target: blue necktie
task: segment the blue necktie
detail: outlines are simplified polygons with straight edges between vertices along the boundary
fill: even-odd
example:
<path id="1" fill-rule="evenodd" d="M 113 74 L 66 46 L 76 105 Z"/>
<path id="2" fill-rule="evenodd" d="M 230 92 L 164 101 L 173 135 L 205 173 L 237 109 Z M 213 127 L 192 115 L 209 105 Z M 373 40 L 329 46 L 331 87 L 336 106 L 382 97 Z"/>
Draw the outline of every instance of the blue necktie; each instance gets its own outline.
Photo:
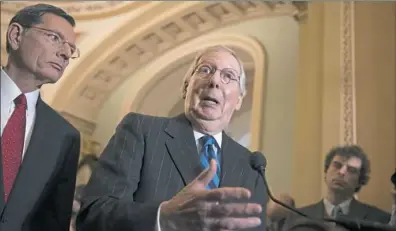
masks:
<path id="1" fill-rule="evenodd" d="M 200 161 L 203 168 L 205 169 L 209 167 L 209 164 L 212 159 L 216 160 L 217 164 L 217 172 L 211 181 L 206 187 L 208 189 L 212 189 L 217 188 L 219 187 L 220 171 L 221 173 L 220 166 L 220 159 L 218 155 L 216 155 L 216 153 L 214 149 L 214 145 L 218 144 L 217 143 L 213 136 L 205 135 L 207 136 L 201 137 L 203 145 L 202 148 L 200 155 Z M 219 147 L 218 150 L 219 152 Z"/>

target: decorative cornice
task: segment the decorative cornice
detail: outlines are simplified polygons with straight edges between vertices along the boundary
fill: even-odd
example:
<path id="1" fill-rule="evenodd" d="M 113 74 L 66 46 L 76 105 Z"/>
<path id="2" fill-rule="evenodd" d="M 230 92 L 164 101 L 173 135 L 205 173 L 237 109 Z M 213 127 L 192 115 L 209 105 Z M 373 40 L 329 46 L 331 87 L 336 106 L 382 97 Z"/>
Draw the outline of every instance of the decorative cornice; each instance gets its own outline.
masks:
<path id="1" fill-rule="evenodd" d="M 132 7 L 136 7 L 135 8 L 147 3 L 143 2 L 125 1 L 92 1 L 94 2 L 86 1 L 49 1 L 45 3 L 60 7 L 77 19 L 82 20 L 102 18 L 116 15 L 126 11 Z M 10 1 L 1 1 L 1 9 L 2 13 L 8 13 L 14 15 L 18 11 L 23 8 L 30 5 L 37 4 L 43 2 L 33 1 L 26 2 Z"/>
<path id="2" fill-rule="evenodd" d="M 341 2 L 341 40 L 340 38 L 341 46 L 341 93 L 341 119 L 340 123 L 341 127 L 341 135 L 340 140 L 342 144 L 352 144 L 356 143 L 356 113 L 355 106 L 356 108 L 355 95 L 355 74 L 354 51 L 354 2 Z"/>
<path id="3" fill-rule="evenodd" d="M 143 66 L 172 49 L 183 43 L 200 36 L 215 29 L 252 19 L 264 17 L 287 16 L 293 17 L 297 9 L 295 5 L 288 3 L 265 2 L 259 1 L 240 1 L 224 2 L 211 1 L 207 2 L 186 2 L 182 3 L 166 2 L 157 5 L 139 18 L 133 18 L 133 25 L 142 25 L 142 28 L 136 27 L 131 34 L 129 22 L 126 26 L 114 32 L 112 38 L 104 41 L 93 53 L 86 57 L 74 71 L 79 74 L 71 73 L 64 84 L 68 85 L 76 81 L 82 84 L 72 88 L 68 87 L 59 90 L 52 101 L 67 102 L 74 102 L 69 105 L 59 105 L 60 108 L 83 108 L 86 112 L 84 118 L 94 118 L 98 111 L 111 93 L 133 73 Z M 65 99 L 63 93 L 66 89 L 71 98 Z M 114 45 L 114 37 L 118 37 L 118 43 Z M 147 15 L 158 15 L 153 18 L 147 18 Z M 73 78 L 78 75 L 78 81 Z M 171 15 L 165 12 L 172 12 Z"/>

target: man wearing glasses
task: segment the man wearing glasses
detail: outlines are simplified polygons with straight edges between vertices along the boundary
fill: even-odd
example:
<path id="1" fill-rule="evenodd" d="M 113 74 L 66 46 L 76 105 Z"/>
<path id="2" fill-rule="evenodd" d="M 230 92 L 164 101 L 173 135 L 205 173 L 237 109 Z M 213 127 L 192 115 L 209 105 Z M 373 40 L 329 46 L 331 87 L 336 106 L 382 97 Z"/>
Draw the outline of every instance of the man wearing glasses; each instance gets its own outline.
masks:
<path id="1" fill-rule="evenodd" d="M 265 230 L 265 208 L 267 197 L 263 183 L 257 172 L 251 169 L 249 162 L 250 151 L 233 140 L 224 132 L 235 110 L 239 110 L 246 92 L 246 78 L 242 63 L 233 51 L 223 46 L 215 46 L 202 51 L 193 62 L 183 81 L 182 88 L 182 97 L 185 102 L 185 113 L 173 118 L 155 117 L 133 113 L 127 114 L 119 125 L 100 158 L 83 195 L 80 213 L 77 218 L 77 231 L 109 231 L 113 230 L 150 231 L 160 230 L 165 231 L 256 230 Z"/>
<path id="2" fill-rule="evenodd" d="M 68 230 L 70 221 L 80 146 L 80 133 L 40 98 L 40 87 L 44 84 L 57 82 L 62 75 L 70 60 L 79 57 L 79 52 L 75 45 L 76 35 L 74 31 L 75 20 L 61 9 L 50 5 L 38 4 L 21 9 L 11 20 L 6 35 L 8 58 L 7 65 L 1 69 L 1 109 L 0 214 L 0 230 L 9 231 L 19 230 L 26 231 L 40 230 L 63 231 Z"/>

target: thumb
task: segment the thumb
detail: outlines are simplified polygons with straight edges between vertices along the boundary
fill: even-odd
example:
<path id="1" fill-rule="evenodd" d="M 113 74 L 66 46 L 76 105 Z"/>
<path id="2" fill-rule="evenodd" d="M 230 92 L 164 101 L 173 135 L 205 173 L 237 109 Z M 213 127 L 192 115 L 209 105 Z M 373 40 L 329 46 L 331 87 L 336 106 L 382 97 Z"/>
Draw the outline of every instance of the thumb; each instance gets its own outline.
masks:
<path id="1" fill-rule="evenodd" d="M 217 169 L 217 165 L 216 161 L 212 159 L 210 163 L 209 162 L 209 167 L 207 168 L 203 171 L 200 174 L 193 182 L 193 187 L 200 185 L 198 186 L 200 187 L 206 187 L 213 178 L 216 173 Z"/>

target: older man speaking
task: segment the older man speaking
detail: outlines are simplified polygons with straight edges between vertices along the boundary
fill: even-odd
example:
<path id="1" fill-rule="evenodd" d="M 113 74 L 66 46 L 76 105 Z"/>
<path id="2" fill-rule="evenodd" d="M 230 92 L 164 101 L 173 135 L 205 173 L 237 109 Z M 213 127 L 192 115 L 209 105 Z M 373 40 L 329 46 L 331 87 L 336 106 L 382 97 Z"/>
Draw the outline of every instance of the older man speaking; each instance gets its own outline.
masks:
<path id="1" fill-rule="evenodd" d="M 182 96 L 185 101 L 185 112 L 174 118 L 155 117 L 133 113 L 127 114 L 117 128 L 115 134 L 108 143 L 87 186 L 80 213 L 77 220 L 78 231 L 102 231 L 119 230 L 142 231 L 177 231 L 248 230 L 265 230 L 264 218 L 267 199 L 264 185 L 258 173 L 251 168 L 249 162 L 250 151 L 237 143 L 223 132 L 228 125 L 235 110 L 239 110 L 246 91 L 245 87 L 246 79 L 242 63 L 233 51 L 223 46 L 214 46 L 199 53 L 185 77 L 182 87 Z"/>

